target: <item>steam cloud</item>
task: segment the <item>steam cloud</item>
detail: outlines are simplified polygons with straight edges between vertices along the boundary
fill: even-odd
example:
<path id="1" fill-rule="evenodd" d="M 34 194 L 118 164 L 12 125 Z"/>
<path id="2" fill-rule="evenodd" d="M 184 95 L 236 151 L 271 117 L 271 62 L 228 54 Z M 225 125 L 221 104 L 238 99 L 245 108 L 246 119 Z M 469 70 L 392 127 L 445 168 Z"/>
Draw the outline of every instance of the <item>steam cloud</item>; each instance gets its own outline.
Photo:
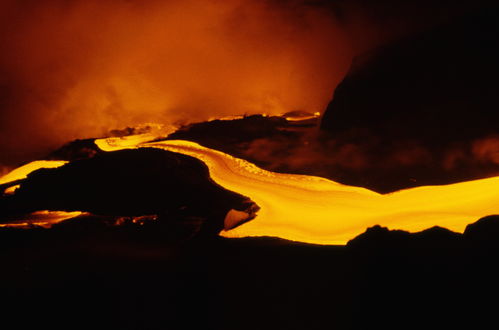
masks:
<path id="1" fill-rule="evenodd" d="M 197 1 L 191 0 L 173 1 L 98 0 L 8 1 L 0 3 L 0 41 L 3 50 L 0 55 L 0 164 L 11 165 L 44 154 L 52 148 L 73 139 L 100 136 L 111 129 L 151 122 L 167 124 L 205 120 L 211 117 L 248 113 L 265 113 L 276 114 L 292 110 L 323 111 L 335 87 L 348 68 L 351 55 L 342 33 L 330 10 L 306 5 L 304 1 L 215 0 Z"/>

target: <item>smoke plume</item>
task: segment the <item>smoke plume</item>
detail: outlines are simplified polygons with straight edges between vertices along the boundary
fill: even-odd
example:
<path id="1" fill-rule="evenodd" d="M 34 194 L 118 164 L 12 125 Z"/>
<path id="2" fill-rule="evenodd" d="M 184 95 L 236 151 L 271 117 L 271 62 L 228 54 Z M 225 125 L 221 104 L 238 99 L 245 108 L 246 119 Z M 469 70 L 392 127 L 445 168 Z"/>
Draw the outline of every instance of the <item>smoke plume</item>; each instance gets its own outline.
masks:
<path id="1" fill-rule="evenodd" d="M 0 122 L 0 164 L 11 165 L 45 153 L 51 149 L 72 139 L 100 136 L 112 129 L 152 122 L 168 124 L 191 122 L 225 115 L 259 113 L 277 114 L 292 110 L 323 111 L 335 87 L 348 68 L 351 55 L 334 15 L 320 6 L 305 5 L 306 1 L 216 0 L 194 1 L 77 0 L 23 1 L 7 0 L 0 3 Z"/>

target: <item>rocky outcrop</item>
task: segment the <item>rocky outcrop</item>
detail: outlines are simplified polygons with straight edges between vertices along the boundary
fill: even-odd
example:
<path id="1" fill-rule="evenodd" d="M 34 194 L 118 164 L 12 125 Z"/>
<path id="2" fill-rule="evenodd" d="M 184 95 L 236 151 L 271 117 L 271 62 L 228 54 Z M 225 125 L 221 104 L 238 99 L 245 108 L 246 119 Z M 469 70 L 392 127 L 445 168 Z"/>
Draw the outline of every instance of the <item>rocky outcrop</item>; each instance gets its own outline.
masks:
<path id="1" fill-rule="evenodd" d="M 454 248 L 458 247 L 472 249 L 479 247 L 494 247 L 499 249 L 499 215 L 488 215 L 468 225 L 462 234 L 451 231 L 445 228 L 436 226 L 416 233 L 411 233 L 401 230 L 391 230 L 388 228 L 377 225 L 367 228 L 365 232 L 359 235 L 348 242 L 347 246 L 351 249 L 368 252 L 384 250 L 383 251 L 398 249 L 429 248 L 437 249 L 444 248 Z"/>
<path id="2" fill-rule="evenodd" d="M 419 185 L 444 184 L 498 175 L 499 170 L 497 159 L 490 156 L 498 151 L 499 118 L 499 61 L 499 6 L 495 9 L 473 13 L 445 25 L 434 28 L 423 33 L 396 41 L 359 56 L 355 59 L 349 73 L 339 85 L 321 120 L 321 131 L 340 145 L 353 146 L 369 165 L 359 170 L 345 169 L 345 175 L 339 179 L 342 183 L 365 186 L 380 192 L 387 192 Z M 488 154 L 483 157 L 483 147 Z"/>
<path id="3" fill-rule="evenodd" d="M 469 241 L 476 246 L 484 246 L 493 247 L 499 248 L 499 215 L 492 215 L 483 218 L 474 223 L 467 226 L 463 236 Z"/>
<path id="4" fill-rule="evenodd" d="M 344 80 L 336 89 L 333 100 L 328 106 L 322 119 L 321 128 L 338 135 L 350 132 L 360 139 L 374 136 L 384 143 L 402 139 L 416 140 L 433 149 L 459 141 L 466 140 L 492 133 L 497 133 L 496 123 L 499 119 L 499 98 L 497 97 L 499 68 L 497 60 L 499 56 L 499 9 L 469 16 L 451 24 L 437 28 L 419 35 L 399 41 L 358 57 Z"/>
<path id="5" fill-rule="evenodd" d="M 162 150 L 144 148 L 136 150 L 126 150 L 97 154 L 91 158 L 74 161 L 60 168 L 54 169 L 42 169 L 29 174 L 27 179 L 23 181 L 14 195 L 0 198 L 0 218 L 4 220 L 15 214 L 25 214 L 39 210 L 84 211 L 99 215 L 123 217 L 134 217 L 146 215 L 157 215 L 162 221 L 190 221 L 200 219 L 199 224 L 213 232 L 217 232 L 223 228 L 225 215 L 232 209 L 245 210 L 251 207 L 252 203 L 248 198 L 226 190 L 216 184 L 210 179 L 208 169 L 204 163 L 192 157 Z"/>
<path id="6" fill-rule="evenodd" d="M 367 229 L 365 232 L 354 238 L 347 243 L 348 247 L 357 251 L 362 250 L 366 252 L 374 250 L 392 250 L 424 247 L 425 248 L 454 247 L 460 242 L 462 235 L 441 227 L 436 226 L 416 233 L 411 233 L 401 230 L 391 230 L 387 228 L 377 225 Z"/>

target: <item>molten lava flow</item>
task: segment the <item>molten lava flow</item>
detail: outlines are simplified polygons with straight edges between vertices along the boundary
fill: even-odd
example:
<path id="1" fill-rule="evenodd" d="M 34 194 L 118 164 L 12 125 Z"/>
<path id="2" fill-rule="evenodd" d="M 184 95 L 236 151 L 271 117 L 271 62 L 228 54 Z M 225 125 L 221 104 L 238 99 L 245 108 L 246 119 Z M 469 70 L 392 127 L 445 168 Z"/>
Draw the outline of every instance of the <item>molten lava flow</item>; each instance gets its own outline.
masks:
<path id="1" fill-rule="evenodd" d="M 59 161 L 41 160 L 37 160 L 39 161 L 34 161 L 15 169 L 4 176 L 0 178 L 0 185 L 15 181 L 24 179 L 32 172 L 39 169 L 44 168 L 56 168 L 61 166 L 67 163 L 67 161 Z"/>
<path id="2" fill-rule="evenodd" d="M 39 211 L 23 216 L 19 217 L 4 224 L 0 224 L 0 228 L 6 227 L 13 228 L 31 228 L 35 226 L 40 227 L 49 228 L 53 225 L 68 219 L 74 218 L 85 213 L 79 212 L 50 211 L 44 210 L 46 211 Z"/>
<path id="3" fill-rule="evenodd" d="M 11 186 L 5 189 L 4 192 L 5 195 L 13 195 L 15 192 L 20 186 L 21 185 L 14 185 L 12 186 Z"/>
<path id="4" fill-rule="evenodd" d="M 1 223 L 0 228 L 4 227 L 19 228 L 30 228 L 34 226 L 48 228 L 55 224 L 65 220 L 73 218 L 83 214 L 83 212 L 75 211 L 76 212 L 53 211 L 43 210 L 45 211 L 38 211 L 27 215 L 21 216 L 11 220 L 6 223 Z M 41 160 L 37 161 L 34 161 L 11 171 L 11 172 L 0 178 L 0 185 L 18 181 L 26 178 L 33 171 L 43 168 L 57 168 L 69 162 L 65 161 L 58 161 Z M 16 184 L 8 187 L 5 189 L 4 194 L 9 195 L 14 194 L 19 185 Z"/>
<path id="5" fill-rule="evenodd" d="M 148 142 L 153 140 L 157 137 L 149 133 L 145 133 L 143 134 L 134 135 L 119 137 L 114 137 L 102 139 L 97 139 L 93 142 L 97 145 L 97 147 L 104 151 L 114 151 L 126 149 L 132 149 L 137 148 L 141 145 Z"/>
<path id="6" fill-rule="evenodd" d="M 225 237 L 272 236 L 297 241 L 319 244 L 344 244 L 349 240 L 363 232 L 366 228 L 377 224 L 395 229 L 400 229 L 415 232 L 437 225 L 462 233 L 466 225 L 483 216 L 499 212 L 499 177 L 440 186 L 428 186 L 409 189 L 385 195 L 379 194 L 364 188 L 344 185 L 319 177 L 275 173 L 264 170 L 248 162 L 215 150 L 203 147 L 195 143 L 182 140 L 132 144 L 132 140 L 144 141 L 145 136 L 125 139 L 97 140 L 96 144 L 104 151 L 109 151 L 129 148 L 152 147 L 192 156 L 204 162 L 209 168 L 211 178 L 225 188 L 251 198 L 260 208 L 256 218 L 233 229 L 220 232 Z"/>
<path id="7" fill-rule="evenodd" d="M 145 147 L 162 149 L 191 156 L 203 161 L 209 168 L 211 178 L 218 184 L 227 189 L 249 197 L 261 208 L 256 216 L 239 211 L 232 211 L 227 215 L 225 229 L 220 234 L 225 237 L 272 236 L 297 241 L 319 244 L 343 244 L 364 231 L 368 227 L 378 224 L 395 229 L 403 229 L 411 232 L 418 231 L 437 225 L 459 232 L 463 231 L 466 225 L 482 216 L 499 213 L 499 177 L 485 179 L 440 186 L 428 186 L 409 189 L 385 195 L 380 194 L 364 188 L 344 185 L 319 177 L 275 173 L 264 170 L 250 163 L 219 151 L 203 147 L 195 143 L 183 140 L 150 142 L 157 137 L 151 134 L 142 134 L 133 136 L 95 140 L 96 145 L 104 151 L 112 151 Z M 34 225 L 48 227 L 55 223 L 78 216 L 81 212 L 40 211 L 2 225 L 0 227 L 29 227 Z M 66 161 L 35 161 L 13 171 L 0 179 L 0 184 L 11 183 L 24 178 L 34 170 L 45 167 L 58 167 L 64 165 Z"/>

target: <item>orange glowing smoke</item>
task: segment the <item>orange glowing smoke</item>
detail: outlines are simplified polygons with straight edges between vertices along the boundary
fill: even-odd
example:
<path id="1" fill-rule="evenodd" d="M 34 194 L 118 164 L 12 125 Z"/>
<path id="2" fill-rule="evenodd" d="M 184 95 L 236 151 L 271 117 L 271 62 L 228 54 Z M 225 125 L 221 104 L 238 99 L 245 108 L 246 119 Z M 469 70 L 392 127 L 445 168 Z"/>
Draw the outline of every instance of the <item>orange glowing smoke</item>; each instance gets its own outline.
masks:
<path id="1" fill-rule="evenodd" d="M 472 153 L 475 159 L 482 162 L 489 162 L 495 164 L 499 164 L 499 136 L 492 136 L 474 141 L 472 147 Z"/>
<path id="2" fill-rule="evenodd" d="M 349 65 L 349 52 L 330 11 L 306 5 L 304 1 L 227 0 L 223 1 L 203 0 L 162 1 L 80 0 L 25 1 L 5 0 L 0 2 L 0 86 L 4 86 L 0 92 L 0 162 L 14 164 L 20 160 L 36 158 L 60 144 L 78 138 L 104 135 L 111 129 L 137 125 L 146 122 L 170 123 L 198 121 L 232 114 L 261 113 L 277 114 L 293 110 L 322 111 Z"/>

